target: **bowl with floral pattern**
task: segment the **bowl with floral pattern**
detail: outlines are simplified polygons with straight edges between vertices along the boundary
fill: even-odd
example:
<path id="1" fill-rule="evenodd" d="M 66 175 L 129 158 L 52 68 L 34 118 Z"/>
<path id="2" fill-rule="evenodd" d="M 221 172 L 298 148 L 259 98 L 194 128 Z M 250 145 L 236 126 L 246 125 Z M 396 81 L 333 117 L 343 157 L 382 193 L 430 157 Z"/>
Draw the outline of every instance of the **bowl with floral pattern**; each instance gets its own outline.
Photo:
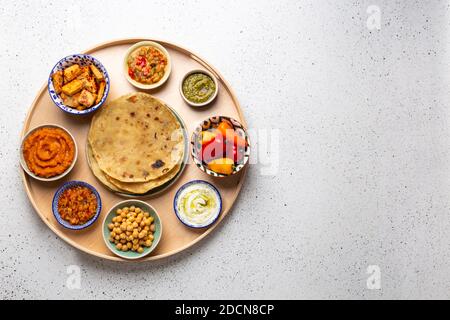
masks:
<path id="1" fill-rule="evenodd" d="M 92 56 L 85 54 L 74 54 L 65 57 L 58 61 L 51 71 L 48 80 L 48 92 L 51 99 L 57 107 L 67 113 L 75 115 L 84 115 L 92 113 L 101 107 L 105 102 L 108 96 L 110 88 L 110 79 L 107 71 L 101 62 Z M 76 65 L 80 66 L 75 72 L 71 73 L 67 72 L 68 69 Z M 94 99 L 91 104 L 84 102 L 90 99 Z M 71 84 L 73 86 L 65 86 Z"/>

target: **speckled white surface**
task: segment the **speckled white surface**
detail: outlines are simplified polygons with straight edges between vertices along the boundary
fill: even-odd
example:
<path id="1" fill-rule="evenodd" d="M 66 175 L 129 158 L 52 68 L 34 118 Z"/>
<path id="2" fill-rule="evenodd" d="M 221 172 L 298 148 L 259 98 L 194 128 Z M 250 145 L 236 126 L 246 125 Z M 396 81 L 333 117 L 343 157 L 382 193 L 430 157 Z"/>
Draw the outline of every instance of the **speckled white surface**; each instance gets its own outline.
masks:
<path id="1" fill-rule="evenodd" d="M 181 298 L 450 298 L 450 155 L 449 104 L 450 100 L 449 9 L 446 1 L 219 1 L 71 1 L 0 1 L 0 135 L 0 201 L 1 205 L 0 252 L 0 298 Z M 210 237 L 185 253 L 156 263 L 121 264 L 102 261 L 79 252 L 58 239 L 40 220 L 31 207 L 24 193 L 18 167 L 19 134 L 27 111 L 55 61 L 68 54 L 111 39 L 138 36 L 167 39 L 198 52 L 220 70 L 236 91 L 252 129 L 279 129 L 281 162 L 278 175 L 261 176 L 262 165 L 252 165 L 240 198 L 230 216 Z M 367 290 L 366 267 L 377 264 L 381 271 L 381 290 Z M 79 265 L 82 271 L 81 289 L 69 290 L 66 285 L 68 265 Z M 369 30 L 366 25 L 368 5 L 377 5 L 381 11 L 381 30 Z"/>

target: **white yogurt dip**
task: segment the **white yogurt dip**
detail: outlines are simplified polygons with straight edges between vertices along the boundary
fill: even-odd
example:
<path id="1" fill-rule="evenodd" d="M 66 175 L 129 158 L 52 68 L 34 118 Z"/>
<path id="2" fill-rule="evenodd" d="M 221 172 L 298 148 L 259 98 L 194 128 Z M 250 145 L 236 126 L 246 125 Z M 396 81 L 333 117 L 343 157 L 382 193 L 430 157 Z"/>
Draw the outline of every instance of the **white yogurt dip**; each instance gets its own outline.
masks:
<path id="1" fill-rule="evenodd" d="M 220 213 L 221 209 L 221 198 L 219 193 L 212 185 L 205 181 L 193 181 L 186 184 L 179 189 L 175 197 L 175 211 L 180 220 L 187 225 L 192 227 L 199 228 L 209 226 L 216 220 Z"/>

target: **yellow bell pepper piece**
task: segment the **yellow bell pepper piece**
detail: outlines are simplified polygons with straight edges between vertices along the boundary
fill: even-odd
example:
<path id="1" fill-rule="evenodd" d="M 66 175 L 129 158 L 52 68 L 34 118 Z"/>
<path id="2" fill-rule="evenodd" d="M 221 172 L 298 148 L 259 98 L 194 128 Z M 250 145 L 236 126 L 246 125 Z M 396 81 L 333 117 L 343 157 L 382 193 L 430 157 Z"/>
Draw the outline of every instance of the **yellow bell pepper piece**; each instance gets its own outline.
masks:
<path id="1" fill-rule="evenodd" d="M 213 171 L 217 173 L 228 175 L 229 175 L 233 173 L 234 165 L 234 160 L 229 158 L 222 158 L 218 159 L 215 159 L 208 163 L 208 168 Z"/>

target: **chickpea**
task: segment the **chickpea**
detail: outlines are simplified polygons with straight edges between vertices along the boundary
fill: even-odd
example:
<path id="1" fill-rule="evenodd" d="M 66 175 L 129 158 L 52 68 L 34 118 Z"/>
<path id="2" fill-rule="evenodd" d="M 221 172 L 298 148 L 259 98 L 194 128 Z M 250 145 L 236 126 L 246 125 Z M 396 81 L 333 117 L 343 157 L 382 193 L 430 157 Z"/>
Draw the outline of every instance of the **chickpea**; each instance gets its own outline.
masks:
<path id="1" fill-rule="evenodd" d="M 109 241 L 115 245 L 117 249 L 126 252 L 130 250 L 134 252 L 142 253 L 145 251 L 144 247 L 151 247 L 154 239 L 153 233 L 155 230 L 154 218 L 150 214 L 135 206 L 131 206 L 116 210 L 117 216 L 113 217 L 112 222 L 108 224 L 108 229 L 110 230 Z"/>

